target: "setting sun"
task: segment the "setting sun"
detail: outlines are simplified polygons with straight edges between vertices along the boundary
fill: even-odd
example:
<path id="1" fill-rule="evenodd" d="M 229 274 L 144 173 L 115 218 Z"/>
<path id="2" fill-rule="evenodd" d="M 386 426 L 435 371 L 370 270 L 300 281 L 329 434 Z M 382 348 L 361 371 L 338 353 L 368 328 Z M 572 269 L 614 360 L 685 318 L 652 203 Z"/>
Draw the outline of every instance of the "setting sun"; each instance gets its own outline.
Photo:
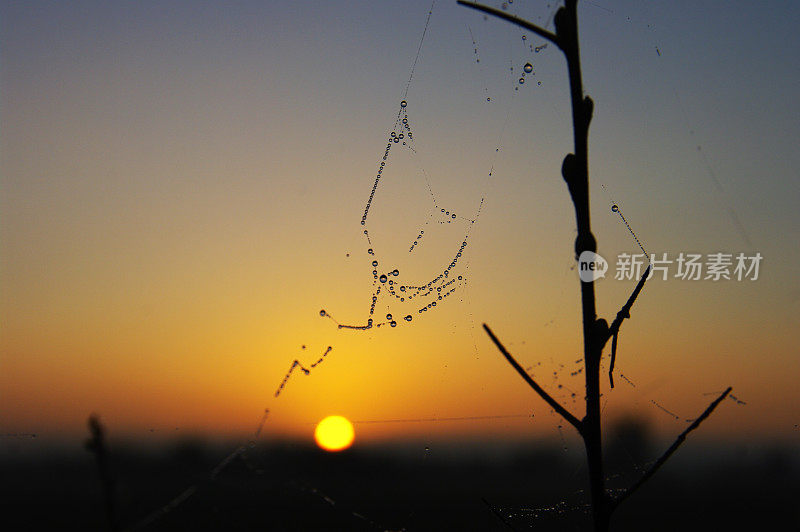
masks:
<path id="1" fill-rule="evenodd" d="M 354 439 L 354 432 L 353 425 L 345 418 L 341 416 L 336 415 L 329 416 L 320 421 L 316 427 L 314 435 L 316 443 L 323 449 L 329 451 L 340 451 L 350 447 Z"/>

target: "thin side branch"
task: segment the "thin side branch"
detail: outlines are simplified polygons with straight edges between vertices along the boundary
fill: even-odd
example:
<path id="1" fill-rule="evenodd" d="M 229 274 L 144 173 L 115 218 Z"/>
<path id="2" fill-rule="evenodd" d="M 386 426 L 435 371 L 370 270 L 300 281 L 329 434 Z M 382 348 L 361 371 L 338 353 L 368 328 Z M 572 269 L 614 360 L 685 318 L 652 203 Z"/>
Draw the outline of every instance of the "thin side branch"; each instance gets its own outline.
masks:
<path id="1" fill-rule="evenodd" d="M 613 372 L 615 363 L 617 346 L 618 342 L 618 331 L 612 335 L 612 347 L 611 356 L 608 375 L 610 383 L 610 388 L 613 389 L 614 387 L 614 383 Z"/>
<path id="2" fill-rule="evenodd" d="M 630 309 L 632 308 L 633 304 L 641 291 L 651 269 L 650 264 L 648 266 L 638 283 L 628 300 L 618 313 L 615 319 L 610 326 L 609 331 L 611 334 L 615 334 L 619 329 L 623 320 L 630 317 Z"/>
<path id="3" fill-rule="evenodd" d="M 617 314 L 615 319 L 609 328 L 609 334 L 612 339 L 612 350 L 609 368 L 609 373 L 610 387 L 614 389 L 613 372 L 615 364 L 618 332 L 623 321 L 630 318 L 630 309 L 641 291 L 648 276 L 651 270 L 651 265 L 648 266 L 627 302 Z"/>
<path id="4" fill-rule="evenodd" d="M 582 431 L 582 422 L 567 410 L 535 382 L 531 377 L 518 363 L 494 334 L 487 324 L 483 323 L 483 327 L 497 347 L 511 365 L 534 390 L 557 412 L 580 432 Z"/>
<path id="5" fill-rule="evenodd" d="M 684 432 L 680 434 L 676 440 L 667 450 L 639 480 L 629 488 L 612 503 L 614 508 L 617 506 L 631 495 L 657 472 L 658 469 L 663 465 L 685 440 L 688 433 L 696 429 L 731 392 L 732 387 L 728 387 L 719 397 L 712 402 L 709 406 Z"/>
<path id="6" fill-rule="evenodd" d="M 507 12 L 479 4 L 475 2 L 467 2 L 463 0 L 458 0 L 458 4 L 475 9 L 500 18 L 524 28 L 551 42 L 557 46 L 561 47 L 557 35 L 516 16 Z"/>
<path id="7" fill-rule="evenodd" d="M 482 497 L 481 499 L 484 503 L 495 516 L 512 531 L 516 530 L 503 516 L 500 512 L 489 503 L 486 499 Z"/>

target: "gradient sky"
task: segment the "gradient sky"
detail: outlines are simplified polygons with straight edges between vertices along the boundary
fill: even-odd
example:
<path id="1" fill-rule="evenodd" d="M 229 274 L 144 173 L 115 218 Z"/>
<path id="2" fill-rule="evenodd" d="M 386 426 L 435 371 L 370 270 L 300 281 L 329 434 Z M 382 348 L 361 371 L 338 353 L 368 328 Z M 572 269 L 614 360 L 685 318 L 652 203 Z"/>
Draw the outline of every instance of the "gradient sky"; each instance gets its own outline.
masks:
<path id="1" fill-rule="evenodd" d="M 536 417 L 453 422 L 355 424 L 359 441 L 405 437 L 438 438 L 467 434 L 487 443 L 506 436 L 555 435 L 557 419 L 502 359 L 480 328 L 487 321 L 525 367 L 578 415 L 583 376 L 569 376 L 581 351 L 579 288 L 573 260 L 574 214 L 559 170 L 572 144 L 564 58 L 551 46 L 534 54 L 541 39 L 448 1 L 437 0 L 406 96 L 416 152 L 393 150 L 366 225 L 382 267 L 399 268 L 398 282 L 415 283 L 441 274 L 469 230 L 469 243 L 454 272 L 467 281 L 429 313 L 379 296 L 375 317 L 414 315 L 413 322 L 363 331 L 339 330 L 320 308 L 342 323 L 365 323 L 373 289 L 371 260 L 360 220 L 414 63 L 430 1 L 400 2 L 3 2 L 0 17 L 0 433 L 82 436 L 88 414 L 98 412 L 114 434 L 145 438 L 178 430 L 227 435 L 252 433 L 265 407 L 272 411 L 261 437 L 296 436 L 310 439 L 315 421 L 336 413 L 356 421 L 525 414 Z M 616 201 L 648 253 L 762 253 L 760 277 L 754 281 L 651 280 L 619 335 L 618 368 L 636 387 L 621 381 L 605 398 L 608 419 L 632 412 L 649 417 L 666 434 L 677 433 L 729 384 L 745 406 L 727 400 L 702 429 L 704 434 L 746 439 L 759 436 L 797 441 L 800 418 L 798 330 L 798 182 L 800 7 L 794 2 L 605 2 L 582 2 L 579 11 L 585 91 L 596 101 L 590 136 L 590 174 L 594 229 L 600 253 L 612 262 L 608 277 L 597 282 L 598 311 L 610 321 L 636 283 L 612 279 L 617 254 L 638 252 L 637 245 L 610 205 Z M 556 4 L 515 0 L 508 9 L 543 26 Z M 308 377 L 295 371 L 278 399 L 272 396 L 295 358 L 309 366 L 329 347 L 334 348 Z M 432 201 L 460 215 L 449 225 L 434 210 Z M 413 254 L 407 250 L 421 228 L 427 235 Z M 523 86 L 517 82 L 527 61 L 535 66 Z M 676 422 L 653 401 L 682 418 Z"/>

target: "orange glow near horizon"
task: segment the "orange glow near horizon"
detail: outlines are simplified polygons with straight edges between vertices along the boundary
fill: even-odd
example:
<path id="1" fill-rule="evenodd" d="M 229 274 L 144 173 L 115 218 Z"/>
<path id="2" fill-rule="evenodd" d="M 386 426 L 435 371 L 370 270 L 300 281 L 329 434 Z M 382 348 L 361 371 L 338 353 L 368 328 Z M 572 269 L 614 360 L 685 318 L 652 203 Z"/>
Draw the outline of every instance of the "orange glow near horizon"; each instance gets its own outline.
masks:
<path id="1" fill-rule="evenodd" d="M 151 3 L 107 4 L 100 10 L 4 3 L 0 81 L 0 434 L 30 433 L 82 441 L 88 415 L 98 413 L 112 435 L 140 438 L 193 432 L 210 438 L 252 436 L 265 408 L 270 411 L 258 438 L 308 440 L 310 428 L 331 412 L 346 412 L 358 429 L 358 443 L 427 439 L 559 437 L 557 418 L 506 362 L 480 327 L 486 323 L 539 384 L 579 418 L 584 414 L 580 285 L 574 263 L 575 219 L 560 167 L 573 144 L 564 62 L 554 45 L 534 53 L 510 27 L 479 19 L 454 3 L 437 3 L 422 48 L 418 40 L 430 6 L 429 1 L 341 6 L 336 3 L 258 3 L 202 9 L 181 1 L 166 11 Z M 592 230 L 610 269 L 595 285 L 597 315 L 611 322 L 637 283 L 614 278 L 614 259 L 640 249 L 610 204 L 612 194 L 643 247 L 653 254 L 759 252 L 764 257 L 758 281 L 683 280 L 672 276 L 648 281 L 620 331 L 614 390 L 601 374 L 605 422 L 633 411 L 664 434 L 678 434 L 728 385 L 742 402 L 723 402 L 697 434 L 796 439 L 800 405 L 795 381 L 800 369 L 796 336 L 800 247 L 786 244 L 797 231 L 796 121 L 781 102 L 797 92 L 794 82 L 768 72 L 795 72 L 795 59 L 772 26 L 796 20 L 772 15 L 761 25 L 708 28 L 702 2 L 677 10 L 630 3 L 630 18 L 588 6 L 581 18 L 586 88 L 596 105 L 590 133 Z M 410 132 L 382 159 L 399 112 L 406 113 Z M 736 41 L 739 55 L 729 54 L 730 36 L 762 29 L 758 48 Z M 360 13 L 357 24 L 307 24 L 342 16 L 343 8 Z M 715 22 L 766 16 L 755 6 Z M 425 287 L 448 270 L 426 296 L 389 287 Z M 536 67 L 523 85 L 517 80 L 527 60 Z M 752 246 L 730 219 L 734 211 Z M 465 421 L 390 422 L 448 418 Z M 521 1 L 513 9 L 539 9 Z"/>

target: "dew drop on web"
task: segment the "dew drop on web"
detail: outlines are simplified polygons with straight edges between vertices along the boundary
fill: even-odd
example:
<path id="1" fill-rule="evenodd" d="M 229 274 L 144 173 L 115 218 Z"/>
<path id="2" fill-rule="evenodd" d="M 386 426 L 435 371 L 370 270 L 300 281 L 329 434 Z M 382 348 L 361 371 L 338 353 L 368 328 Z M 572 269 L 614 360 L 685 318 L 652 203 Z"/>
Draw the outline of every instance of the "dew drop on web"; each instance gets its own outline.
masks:
<path id="1" fill-rule="evenodd" d="M 523 69 L 525 73 L 531 73 L 533 70 L 533 65 L 529 62 L 524 65 Z"/>

